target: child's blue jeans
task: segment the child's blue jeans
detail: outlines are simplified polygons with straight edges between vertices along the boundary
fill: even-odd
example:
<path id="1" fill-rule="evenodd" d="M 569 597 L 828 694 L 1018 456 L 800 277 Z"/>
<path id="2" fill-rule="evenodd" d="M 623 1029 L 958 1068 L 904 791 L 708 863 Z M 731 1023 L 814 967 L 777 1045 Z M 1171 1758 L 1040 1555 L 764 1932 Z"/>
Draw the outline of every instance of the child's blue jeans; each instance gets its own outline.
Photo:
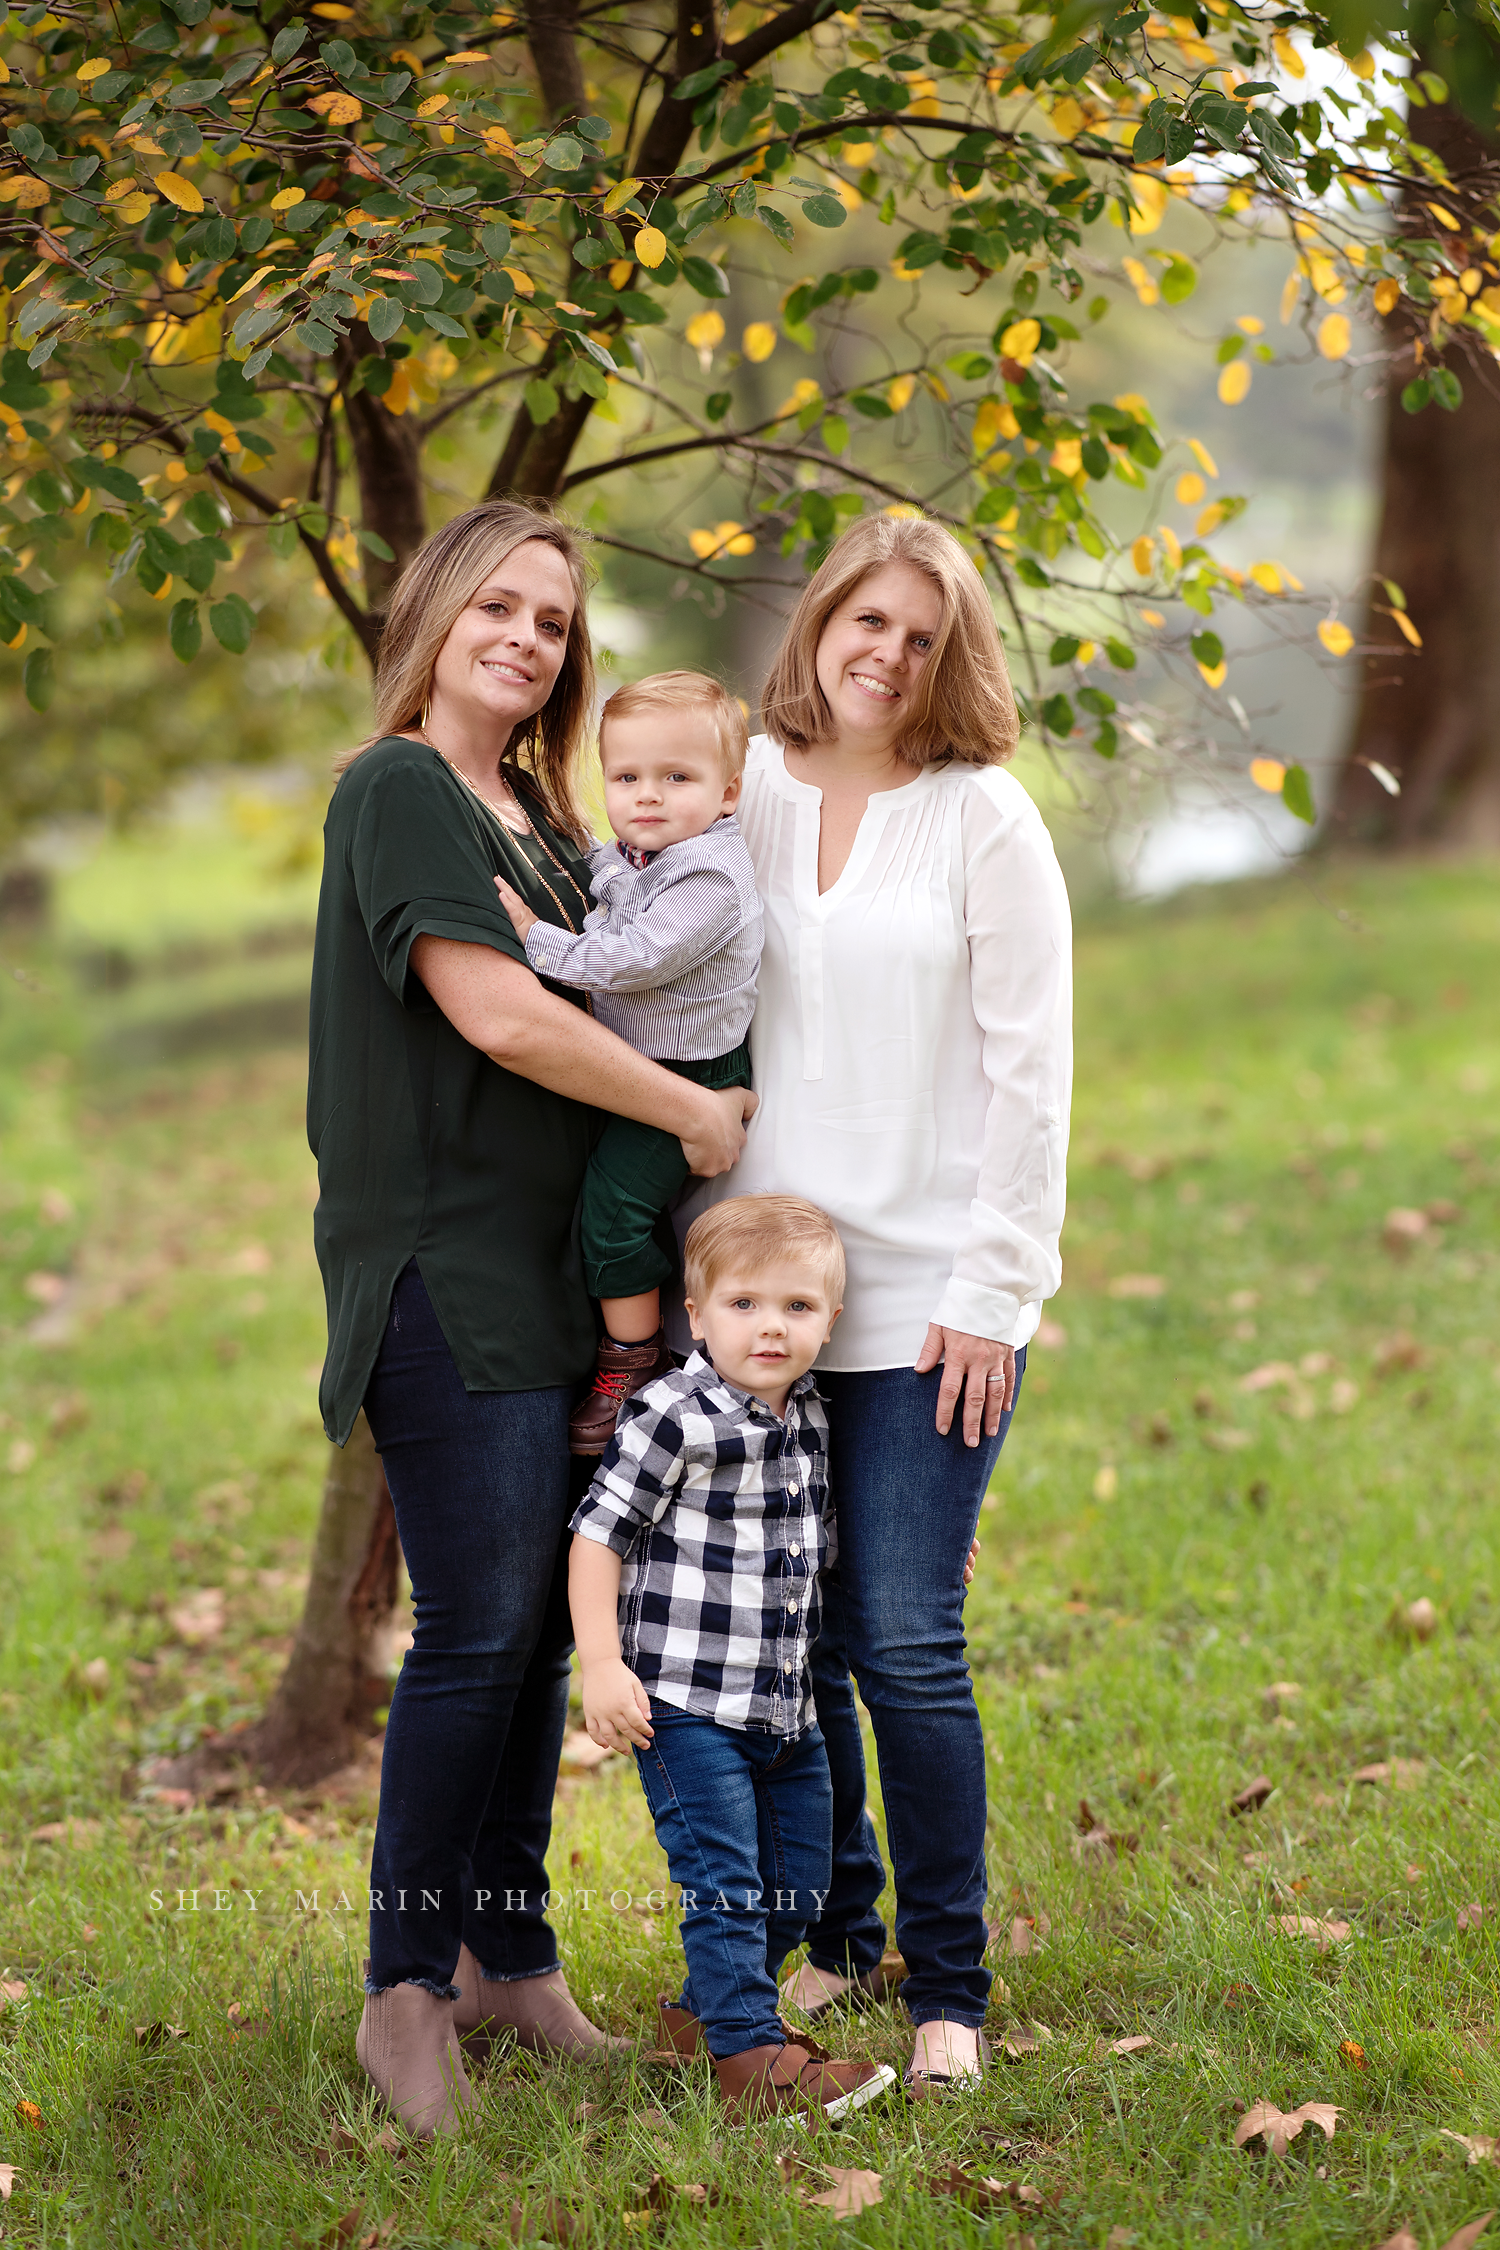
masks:
<path id="1" fill-rule="evenodd" d="M 653 1742 L 635 1752 L 649 1808 L 682 1898 L 681 1937 L 689 1969 L 680 2004 L 701 2020 L 709 2053 L 720 2059 L 786 2039 L 778 2014 L 778 1970 L 816 1918 L 831 1881 L 832 1793 L 826 1749 L 816 1723 L 796 1738 L 734 1729 L 651 1699 Z"/>

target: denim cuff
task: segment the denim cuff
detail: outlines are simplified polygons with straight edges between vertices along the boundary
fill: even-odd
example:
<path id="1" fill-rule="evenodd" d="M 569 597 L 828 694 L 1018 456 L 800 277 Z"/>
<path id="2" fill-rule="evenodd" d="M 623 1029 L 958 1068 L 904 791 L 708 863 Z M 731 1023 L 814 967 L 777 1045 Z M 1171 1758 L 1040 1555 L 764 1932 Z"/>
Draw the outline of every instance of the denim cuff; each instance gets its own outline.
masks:
<path id="1" fill-rule="evenodd" d="M 364 1983 L 364 1988 L 367 1996 L 377 1996 L 404 1983 L 413 1984 L 442 2000 L 457 2000 L 460 1996 L 460 1988 L 451 1983 L 444 1983 L 419 1977 L 397 1978 L 387 1985 L 382 1985 L 367 1971 Z"/>
<path id="2" fill-rule="evenodd" d="M 555 1974 L 562 1967 L 559 1961 L 555 1960 L 549 1964 L 526 1970 L 510 1972 L 493 1971 L 479 1961 L 479 1975 L 483 1981 L 508 1983 L 526 1981 Z"/>

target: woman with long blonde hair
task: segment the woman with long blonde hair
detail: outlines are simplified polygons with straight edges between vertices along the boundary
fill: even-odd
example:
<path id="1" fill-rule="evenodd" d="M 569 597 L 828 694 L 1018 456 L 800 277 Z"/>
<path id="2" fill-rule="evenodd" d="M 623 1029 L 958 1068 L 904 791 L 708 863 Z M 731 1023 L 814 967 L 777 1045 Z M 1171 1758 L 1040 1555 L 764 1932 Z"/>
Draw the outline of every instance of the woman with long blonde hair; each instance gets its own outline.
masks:
<path id="1" fill-rule="evenodd" d="M 706 1090 L 642 1057 L 592 1019 L 581 995 L 536 978 L 494 887 L 501 874 L 540 919 L 577 931 L 592 903 L 573 773 L 595 694 L 582 551 L 564 524 L 521 503 L 495 500 L 458 516 L 426 542 L 397 586 L 380 648 L 375 739 L 347 758 L 328 813 L 312 990 L 309 1138 L 320 1168 L 315 1237 L 328 1302 L 329 1348 L 320 1393 L 327 1434 L 342 1445 L 363 1406 L 387 1475 L 415 1600 L 415 1635 L 391 1700 L 371 1875 L 370 1956 L 357 2052 L 375 2086 L 414 2132 L 452 2131 L 472 2098 L 459 2043 L 507 2026 L 530 2048 L 582 2053 L 605 2042 L 570 1997 L 545 1915 L 547 1842 L 570 1680 L 564 1534 L 570 1512 L 567 1419 L 576 1383 L 593 1367 L 596 1339 L 575 1239 L 574 1214 L 599 1108 L 676 1134 L 694 1172 L 713 1176 L 735 1159 L 753 1095 Z"/>
<path id="2" fill-rule="evenodd" d="M 834 1881 L 788 1999 L 810 2011 L 877 1995 L 885 1933 L 875 1906 L 887 1878 L 865 1806 L 865 1770 L 850 1671 L 872 1718 L 896 1889 L 896 1939 L 908 1973 L 901 1993 L 916 2029 L 909 2087 L 919 2097 L 978 2081 L 986 2000 L 985 1752 L 963 1645 L 963 1569 L 1044 1298 L 1057 1289 L 1071 1064 L 1069 914 L 1064 886 L 1040 815 L 1003 764 L 1016 745 L 1016 714 L 991 606 L 974 563 L 950 534 L 923 520 L 880 516 L 850 526 L 802 592 L 761 696 L 766 733 L 752 742 L 739 815 L 764 906 L 766 940 L 751 1048 L 759 1108 L 741 1161 L 682 1211 L 684 1223 L 716 1195 L 775 1190 L 809 1197 L 836 1220 L 849 1260 L 844 1314 L 816 1366 L 828 1407 L 839 1560 L 827 1587 L 812 1680 L 834 1780 Z"/>

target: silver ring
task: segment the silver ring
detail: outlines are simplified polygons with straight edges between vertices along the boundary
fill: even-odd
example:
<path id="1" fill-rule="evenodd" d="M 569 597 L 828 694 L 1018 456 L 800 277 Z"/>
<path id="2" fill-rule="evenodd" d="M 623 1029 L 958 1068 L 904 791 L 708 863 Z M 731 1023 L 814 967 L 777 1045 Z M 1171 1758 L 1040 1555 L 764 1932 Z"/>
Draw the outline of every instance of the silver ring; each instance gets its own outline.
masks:
<path id="1" fill-rule="evenodd" d="M 986 1388 L 998 1386 L 1003 1387 L 1006 1378 L 1002 1375 L 997 1375 L 986 1378 Z"/>

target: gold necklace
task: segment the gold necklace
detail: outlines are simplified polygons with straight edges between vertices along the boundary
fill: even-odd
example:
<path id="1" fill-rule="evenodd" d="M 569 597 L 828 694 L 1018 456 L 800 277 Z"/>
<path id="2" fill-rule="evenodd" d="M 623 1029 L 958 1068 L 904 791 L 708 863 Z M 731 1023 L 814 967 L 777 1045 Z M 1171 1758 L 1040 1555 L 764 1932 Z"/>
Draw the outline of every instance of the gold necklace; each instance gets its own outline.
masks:
<path id="1" fill-rule="evenodd" d="M 441 747 L 432 742 L 429 735 L 428 742 L 467 788 L 510 830 L 514 824 L 507 818 L 503 806 L 488 796 Z M 528 816 L 512 791 L 508 791 L 523 825 L 516 833 L 535 834 Z"/>
<path id="2" fill-rule="evenodd" d="M 507 843 L 514 849 L 518 844 L 518 836 L 501 814 L 498 807 L 442 749 L 428 737 L 428 742 L 454 774 L 485 808 L 496 822 Z M 580 925 L 575 922 L 544 873 L 522 854 L 526 868 L 542 886 L 557 909 L 563 924 L 573 934 L 579 934 Z M 517 799 L 517 807 L 526 823 L 525 833 L 537 843 L 559 876 L 565 876 L 565 870 Z M 592 995 L 587 995 L 586 1001 L 588 1012 L 593 1013 Z"/>

